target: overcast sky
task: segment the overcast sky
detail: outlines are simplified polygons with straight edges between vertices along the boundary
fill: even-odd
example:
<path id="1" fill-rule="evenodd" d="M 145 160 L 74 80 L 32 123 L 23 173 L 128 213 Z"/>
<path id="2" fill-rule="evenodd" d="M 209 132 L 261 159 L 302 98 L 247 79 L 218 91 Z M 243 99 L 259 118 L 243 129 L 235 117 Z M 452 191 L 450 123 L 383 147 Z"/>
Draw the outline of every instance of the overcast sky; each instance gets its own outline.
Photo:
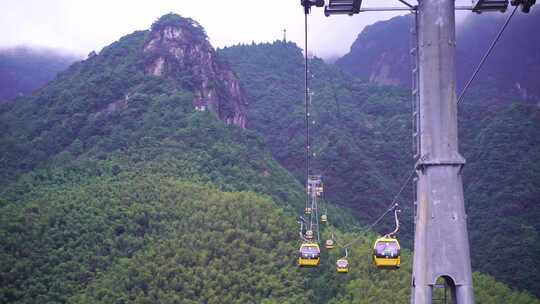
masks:
<path id="1" fill-rule="evenodd" d="M 214 47 L 221 47 L 239 43 L 264 42 L 282 39 L 283 29 L 287 29 L 287 39 L 303 45 L 303 12 L 298 0 L 276 0 L 272 1 L 246 0 L 221 1 L 217 0 L 77 0 L 0 0 L 0 47 L 8 47 L 24 45 L 58 48 L 76 53 L 83 56 L 94 50 L 98 51 L 123 36 L 137 30 L 148 29 L 152 23 L 162 15 L 172 12 L 197 20 L 206 30 Z M 397 13 L 363 13 L 354 17 L 342 16 L 324 17 L 322 8 L 316 8 L 310 16 L 310 47 L 317 56 L 328 58 L 346 53 L 358 34 L 366 25 L 393 17 Z M 399 1 L 385 0 L 365 0 L 378 5 L 400 6 Z"/>

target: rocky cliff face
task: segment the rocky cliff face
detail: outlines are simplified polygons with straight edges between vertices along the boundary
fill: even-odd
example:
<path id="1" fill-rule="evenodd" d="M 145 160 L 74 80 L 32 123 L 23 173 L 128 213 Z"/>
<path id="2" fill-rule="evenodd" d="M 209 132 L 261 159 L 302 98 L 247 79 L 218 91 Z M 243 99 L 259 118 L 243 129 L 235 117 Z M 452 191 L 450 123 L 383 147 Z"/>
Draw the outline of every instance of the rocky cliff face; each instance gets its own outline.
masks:
<path id="1" fill-rule="evenodd" d="M 410 17 L 403 16 L 399 16 L 386 21 L 382 21 L 366 27 L 359 35 L 351 47 L 350 52 L 338 60 L 336 64 L 349 73 L 356 76 L 372 82 L 386 85 L 409 86 L 411 77 L 409 47 L 409 31 L 411 22 Z"/>
<path id="2" fill-rule="evenodd" d="M 154 23 L 146 41 L 143 50 L 145 61 L 145 73 L 173 79 L 183 86 L 194 92 L 193 106 L 200 111 L 209 110 L 227 123 L 236 125 L 242 128 L 246 127 L 246 117 L 247 101 L 237 78 L 228 65 L 219 59 L 201 26 L 193 20 L 172 14 L 164 16 Z"/>
<path id="3" fill-rule="evenodd" d="M 530 29 L 540 26 L 540 10 L 533 8 L 530 14 L 518 14 L 514 18 L 473 84 L 469 96 L 491 102 L 504 102 L 518 98 L 531 103 L 540 103 L 540 78 L 538 77 L 540 69 L 540 35 L 530 35 Z M 409 16 L 399 16 L 386 21 L 378 22 L 364 29 L 353 44 L 349 53 L 338 60 L 336 64 L 349 73 L 369 81 L 386 85 L 396 85 L 409 88 L 411 84 L 410 29 L 413 19 Z M 497 33 L 506 16 L 501 14 L 470 14 L 457 28 L 456 70 L 459 89 L 465 84 Z"/>

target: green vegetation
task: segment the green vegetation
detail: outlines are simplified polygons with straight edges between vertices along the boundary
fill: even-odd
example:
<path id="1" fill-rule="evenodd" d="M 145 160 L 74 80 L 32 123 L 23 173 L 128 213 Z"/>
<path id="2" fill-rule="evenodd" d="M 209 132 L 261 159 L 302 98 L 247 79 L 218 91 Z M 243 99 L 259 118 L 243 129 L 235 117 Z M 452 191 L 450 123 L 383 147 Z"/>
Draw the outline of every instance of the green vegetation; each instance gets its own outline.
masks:
<path id="1" fill-rule="evenodd" d="M 188 33 L 192 35 L 206 40 L 207 36 L 205 31 L 203 27 L 196 21 L 190 18 L 181 17 L 181 16 L 173 13 L 169 13 L 161 17 L 155 22 L 152 24 L 151 29 L 153 31 L 159 31 L 167 27 L 180 27 L 184 29 Z"/>
<path id="2" fill-rule="evenodd" d="M 226 125 L 209 112 L 193 111 L 193 93 L 178 80 L 148 76 L 143 73 L 145 61 L 139 52 L 149 32 L 143 31 L 124 37 L 95 56 L 74 65 L 36 95 L 0 107 L 0 174 L 0 303 L 407 303 L 410 283 L 410 252 L 404 250 L 403 268 L 398 271 L 382 272 L 372 268 L 370 257 L 374 234 L 362 231 L 345 209 L 333 207 L 329 216 L 339 242 L 359 240 L 350 250 L 351 272 L 344 276 L 333 272 L 334 262 L 343 252 L 323 252 L 323 265 L 316 269 L 297 269 L 296 252 L 299 245 L 296 217 L 303 205 L 304 189 L 295 177 L 300 178 L 302 144 L 301 94 L 296 87 L 299 49 L 289 44 L 261 45 L 267 50 L 256 55 L 270 66 L 282 66 L 287 72 L 268 73 L 258 68 L 249 48 L 242 49 L 252 64 L 252 82 L 244 82 L 252 98 L 251 131 Z M 351 191 L 337 184 L 354 175 L 358 186 L 373 190 L 355 198 L 375 205 L 367 211 L 378 214 L 402 173 L 386 175 L 396 169 L 389 162 L 401 164 L 404 172 L 408 167 L 406 153 L 387 153 L 387 145 L 401 146 L 389 140 L 398 129 L 383 133 L 380 127 L 407 126 L 408 117 L 395 106 L 397 96 L 407 97 L 403 91 L 370 86 L 353 80 L 344 88 L 337 87 L 316 93 L 335 96 L 334 108 L 321 106 L 323 95 L 314 97 L 317 121 L 334 121 L 317 127 L 329 135 L 326 142 L 316 141 L 320 156 L 316 163 L 319 168 L 327 168 L 329 199 L 356 208 Z M 475 274 L 477 301 L 481 303 L 540 303 L 530 295 L 513 291 L 486 275 Z M 318 83 L 345 76 L 317 60 L 314 71 Z M 266 149 L 259 132 L 269 141 L 278 160 L 290 167 L 292 174 L 283 168 Z M 386 111 L 398 116 L 393 121 L 373 120 Z M 367 179 L 354 168 L 371 165 Z M 387 194 L 378 190 L 385 179 L 389 181 Z M 338 121 L 347 126 L 348 132 L 335 127 Z M 391 159 L 377 159 L 379 151 Z M 363 213 L 362 219 L 368 220 L 372 213 Z M 328 237 L 331 230 L 322 232 Z"/>
<path id="3" fill-rule="evenodd" d="M 55 136 L 49 136 L 45 139 L 46 147 L 53 147 L 47 155 L 51 159 L 46 163 L 42 164 L 39 169 L 22 175 L 18 182 L 13 185 L 5 187 L 4 198 L 18 198 L 44 182 L 54 185 L 106 174 L 116 175 L 124 171 L 135 170 L 150 170 L 173 176 L 177 176 L 204 182 L 211 182 L 226 191 L 241 191 L 250 190 L 270 195 L 282 204 L 302 201 L 301 186 L 265 152 L 261 142 L 254 133 L 234 127 L 228 127 L 216 120 L 210 112 L 195 112 L 192 108 L 189 94 L 175 93 L 169 96 L 161 92 L 157 96 L 138 93 L 131 98 L 130 107 L 99 121 L 93 121 L 88 136 L 77 138 L 60 152 L 54 150 L 55 146 L 47 140 L 54 140 Z"/>
<path id="4" fill-rule="evenodd" d="M 345 275 L 335 273 L 333 262 L 344 254 L 337 249 L 330 252 L 323 251 L 323 264 L 318 269 L 300 269 L 296 268 L 297 227 L 292 215 L 278 209 L 270 199 L 251 192 L 223 192 L 210 185 L 204 185 L 144 170 L 86 179 L 80 183 L 38 187 L 21 201 L 5 202 L 1 208 L 0 231 L 3 246 L 0 255 L 2 259 L 0 297 L 2 303 L 179 303 L 389 303 L 407 303 L 410 283 L 411 257 L 409 251 L 403 251 L 403 269 L 396 271 L 377 271 L 371 264 L 370 255 L 374 235 L 361 233 L 346 234 L 333 230 L 339 240 L 345 242 L 358 240 L 350 251 L 351 272 Z M 540 303 L 529 295 L 510 291 L 506 286 L 485 275 L 474 274 L 478 303 Z"/>
<path id="5" fill-rule="evenodd" d="M 85 61 L 76 63 L 39 92 L 38 96 L 21 98 L 14 103 L 0 107 L 1 122 L 6 125 L 0 137 L 0 152 L 3 156 L 1 165 L 3 169 L 0 173 L 0 185 L 14 180 L 19 174 L 27 172 L 65 150 L 77 156 L 87 149 L 113 151 L 125 146 L 127 138 L 117 132 L 130 133 L 137 125 L 133 119 L 121 126 L 117 125 L 116 135 L 111 128 L 121 115 L 113 110 L 116 104 L 120 108 L 130 89 L 140 83 L 139 95 L 132 102 L 134 108 L 141 108 L 149 99 L 145 95 L 163 91 L 167 84 L 160 80 L 144 76 L 137 59 L 138 48 L 142 47 L 146 32 L 136 32 L 103 49 L 99 56 L 95 56 Z M 143 114 L 139 111 L 122 114 L 138 119 L 137 114 Z M 111 135 L 109 142 L 99 141 L 100 135 Z"/>
<path id="6" fill-rule="evenodd" d="M 311 61 L 312 108 L 311 141 L 315 156 L 312 163 L 314 172 L 321 172 L 326 186 L 325 196 L 330 202 L 352 209 L 357 217 L 366 223 L 370 223 L 385 210 L 411 169 L 410 117 L 409 94 L 397 88 L 374 86 L 356 79 L 349 78 L 336 68 L 326 64 L 318 58 Z M 303 90 L 303 67 L 301 50 L 294 44 L 277 42 L 273 44 L 237 46 L 223 49 L 219 52 L 231 62 L 250 98 L 249 114 L 251 127 L 260 133 L 276 159 L 299 179 L 303 180 L 305 161 L 304 151 L 305 133 Z M 399 200 L 405 210 L 403 231 L 410 245 L 411 234 L 410 187 Z M 383 233 L 394 224 L 390 218 L 378 228 Z"/>
<path id="7" fill-rule="evenodd" d="M 469 226 L 474 270 L 488 273 L 515 287 L 540 295 L 540 270 L 534 262 L 540 251 L 539 231 L 540 165 L 540 117 L 538 107 L 522 103 L 494 104 L 483 100 L 492 98 L 496 92 L 483 90 L 481 94 L 472 90 L 469 99 L 460 108 L 460 150 L 468 162 L 464 170 L 465 202 L 470 221 Z M 326 187 L 325 197 L 332 203 L 352 209 L 357 217 L 367 225 L 385 210 L 413 167 L 411 149 L 410 92 L 398 88 L 372 85 L 345 75 L 334 67 L 314 58 L 311 62 L 312 112 L 312 145 L 316 154 L 313 163 L 317 171 L 323 174 Z M 276 42 L 272 44 L 241 45 L 220 50 L 220 54 L 230 61 L 250 97 L 249 115 L 252 128 L 259 132 L 277 160 L 302 181 L 304 164 L 303 149 L 305 135 L 303 93 L 303 67 L 301 50 L 293 44 Z M 399 200 L 403 209 L 401 236 L 406 246 L 412 248 L 412 187 L 406 187 Z M 390 218 L 375 229 L 383 234 L 393 225 Z"/>
<path id="8" fill-rule="evenodd" d="M 538 107 L 522 104 L 515 104 L 499 109 L 491 109 L 478 105 L 466 105 L 462 110 L 463 119 L 471 119 L 470 128 L 474 128 L 472 119 L 479 119 L 474 123 L 482 126 L 475 130 L 467 130 L 471 136 L 462 149 L 468 152 L 468 164 L 464 170 L 466 199 L 469 203 L 468 214 L 474 229 L 470 229 L 472 244 L 473 267 L 496 276 L 500 280 L 514 286 L 526 287 L 537 295 L 540 293 L 540 268 L 535 261 L 540 254 L 540 223 L 538 219 L 540 215 L 540 137 L 540 119 Z"/>
<path id="9" fill-rule="evenodd" d="M 2 302 L 28 303 L 61 302 L 84 303 L 143 303 L 152 302 L 177 303 L 180 299 L 192 303 L 224 301 L 228 303 L 260 303 L 262 299 L 272 297 L 279 303 L 298 302 L 302 283 L 299 271 L 292 267 L 296 226 L 293 218 L 284 216 L 269 199 L 250 193 L 224 193 L 210 186 L 203 186 L 155 174 L 132 174 L 122 173 L 114 177 L 91 178 L 78 185 L 45 186 L 27 200 L 3 207 L 0 230 L 2 237 Z"/>

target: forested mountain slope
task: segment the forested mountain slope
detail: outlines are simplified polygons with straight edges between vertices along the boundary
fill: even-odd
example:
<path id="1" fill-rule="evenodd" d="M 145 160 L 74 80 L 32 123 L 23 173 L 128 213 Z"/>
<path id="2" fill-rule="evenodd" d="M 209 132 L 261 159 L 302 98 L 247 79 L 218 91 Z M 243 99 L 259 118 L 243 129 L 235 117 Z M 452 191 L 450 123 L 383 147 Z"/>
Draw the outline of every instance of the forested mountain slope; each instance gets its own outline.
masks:
<path id="1" fill-rule="evenodd" d="M 370 258 L 373 236 L 359 233 L 345 234 L 335 231 L 337 238 L 344 242 L 358 240 L 350 249 L 351 272 L 345 276 L 335 272 L 334 261 L 344 253 L 339 251 L 323 252 L 323 263 L 318 269 L 300 269 L 296 266 L 297 228 L 294 216 L 277 208 L 277 204 L 266 197 L 250 192 L 223 192 L 210 185 L 205 185 L 150 170 L 138 171 L 88 178 L 81 182 L 39 186 L 21 200 L 6 202 L 1 205 L 0 232 L 2 239 L 0 289 L 2 303 L 30 303 L 45 302 L 68 303 L 309 303 L 383 303 L 387 304 L 408 303 L 411 265 L 410 252 L 403 250 L 403 268 L 397 271 L 379 271 L 373 268 Z M 514 292 L 487 276 L 475 273 L 474 278 L 478 303 L 504 303 L 527 304 L 540 302 L 527 294 Z"/>
<path id="2" fill-rule="evenodd" d="M 1 107 L 0 116 L 5 132 L 1 134 L 0 169 L 0 303 L 359 303 L 407 303 L 410 284 L 410 252 L 403 250 L 403 267 L 400 271 L 381 272 L 372 268 L 370 257 L 374 234 L 361 231 L 343 210 L 335 208 L 329 215 L 334 228 L 323 231 L 325 238 L 332 232 L 343 242 L 357 240 L 350 249 L 352 271 L 347 275 L 335 274 L 334 263 L 343 251 L 323 252 L 323 265 L 316 269 L 298 269 L 296 265 L 297 249 L 299 245 L 296 217 L 303 205 L 304 191 L 300 183 L 274 160 L 257 133 L 244 127 L 242 117 L 253 123 L 245 109 L 246 101 L 258 102 L 243 93 L 227 63 L 207 46 L 203 29 L 192 20 L 166 14 L 151 29 L 126 36 L 93 57 L 74 65 L 36 95 Z M 531 295 L 513 291 L 486 275 L 475 274 L 477 300 L 483 303 L 540 303 Z M 186 57 L 171 56 L 173 48 L 198 51 Z M 144 55 L 150 40 L 164 46 Z M 180 36 L 194 38 L 185 43 L 175 44 Z M 358 228 L 356 233 L 343 233 L 341 228 Z M 205 99 L 209 92 L 219 93 L 217 99 Z M 395 292 L 388 296 L 388 287 Z"/>
<path id="3" fill-rule="evenodd" d="M 173 135 L 157 125 L 161 119 L 178 128 L 186 127 L 185 121 L 179 120 L 177 116 L 191 112 L 209 112 L 228 124 L 243 127 L 245 123 L 245 113 L 246 101 L 231 70 L 215 58 L 215 52 L 206 39 L 205 31 L 191 19 L 177 19 L 172 15 L 167 15 L 154 24 L 151 31 L 139 31 L 124 37 L 110 46 L 103 49 L 100 54 L 73 65 L 34 97 L 20 98 L 17 102 L 5 105 L 0 110 L 2 129 L 1 139 L 2 164 L 6 170 L 0 171 L 0 184 L 36 167 L 62 152 L 71 153 L 75 156 L 88 150 L 117 151 L 135 143 L 144 144 L 145 132 L 155 135 L 160 134 L 161 138 Z M 173 111 L 167 111 L 157 105 L 162 102 Z M 156 113 L 144 111 L 156 106 Z M 142 122 L 153 124 L 140 128 Z M 102 135 L 110 135 L 103 140 Z"/>
<path id="4" fill-rule="evenodd" d="M 295 252 L 297 230 L 293 216 L 276 226 L 281 216 L 278 207 L 300 211 L 303 200 L 303 188 L 266 151 L 257 135 L 242 128 L 242 124 L 227 115 L 236 109 L 232 103 L 245 100 L 222 89 L 235 81 L 233 72 L 211 58 L 213 50 L 207 49 L 203 55 L 207 65 L 173 70 L 184 74 L 167 74 L 169 65 L 163 64 L 163 74 L 148 73 L 144 64 L 157 58 L 144 54 L 143 45 L 158 31 L 174 33 L 179 27 L 185 36 L 205 34 L 192 20 L 169 14 L 154 24 L 152 31 L 135 32 L 105 49 L 99 55 L 74 65 L 36 95 L 2 106 L 0 115 L 3 126 L 1 153 L 0 214 L 1 256 L 0 301 L 4 303 L 69 302 L 84 301 L 93 295 L 88 286 L 109 270 L 131 262 L 135 255 L 160 250 L 163 243 L 180 244 L 184 251 L 177 252 L 180 260 L 171 258 L 167 263 L 178 263 L 177 273 L 194 279 L 184 290 L 171 289 L 175 299 L 191 299 L 195 303 L 216 297 L 202 289 L 202 284 L 221 284 L 219 278 L 231 274 L 218 263 L 216 267 L 224 272 L 217 278 L 214 270 L 198 274 L 194 270 L 207 266 L 217 250 L 227 259 L 234 261 L 232 249 L 247 250 L 230 265 L 240 270 L 243 263 L 255 264 L 279 256 L 278 265 L 294 265 L 294 256 L 286 255 Z M 275 265 L 273 261 L 248 271 L 214 292 L 220 297 L 234 284 L 239 293 L 230 293 L 239 303 L 260 302 L 262 296 L 268 296 L 268 287 L 257 288 L 244 283 L 252 273 L 270 278 L 267 269 Z M 290 283 L 271 288 L 277 302 L 298 301 L 299 285 L 304 284 L 293 267 L 289 273 L 274 273 Z M 135 286 L 125 286 L 127 295 L 134 290 L 127 302 L 144 300 L 139 290 L 148 291 L 150 280 L 138 277 Z M 206 80 L 224 79 L 213 88 L 203 87 L 203 80 L 193 79 L 203 74 L 207 76 L 221 68 L 224 74 Z M 201 111 L 199 98 L 210 91 L 219 93 L 208 111 Z M 100 289 L 92 302 L 110 303 Z M 259 194 L 229 194 L 220 191 L 253 191 Z M 168 47 L 158 52 L 173 64 L 182 64 L 166 56 Z M 190 243 L 191 252 L 183 246 L 190 238 L 198 243 Z M 203 48 L 192 41 L 186 48 Z M 113 292 L 121 302 L 124 293 Z M 288 243 L 279 246 L 279 238 Z M 159 297 L 167 302 L 168 294 Z M 251 253 L 250 261 L 243 258 Z"/>
<path id="5" fill-rule="evenodd" d="M 540 197 L 540 113 L 538 107 L 523 102 L 499 104 L 483 103 L 479 94 L 471 90 L 471 98 L 479 99 L 460 105 L 460 149 L 468 163 L 463 171 L 466 207 L 470 217 L 469 226 L 474 269 L 487 272 L 516 287 L 540 294 L 540 272 L 533 261 L 540 249 L 539 227 L 537 219 L 540 215 L 539 201 Z M 379 86 L 349 77 L 334 67 L 315 59 L 311 61 L 312 105 L 312 141 L 315 152 L 314 165 L 323 176 L 327 189 L 326 198 L 333 203 L 350 208 L 359 219 L 368 225 L 385 210 L 412 169 L 410 95 L 409 91 L 393 87 Z M 244 45 L 227 48 L 220 51 L 231 63 L 253 101 L 249 109 L 250 127 L 261 133 L 275 157 L 301 180 L 305 163 L 302 153 L 304 130 L 302 62 L 301 50 L 292 44 L 277 42 L 272 44 Z M 401 234 L 407 246 L 411 246 L 413 228 L 412 213 L 412 184 L 398 197 L 403 209 Z M 375 229 L 382 233 L 386 232 L 392 224 L 391 218 Z"/>

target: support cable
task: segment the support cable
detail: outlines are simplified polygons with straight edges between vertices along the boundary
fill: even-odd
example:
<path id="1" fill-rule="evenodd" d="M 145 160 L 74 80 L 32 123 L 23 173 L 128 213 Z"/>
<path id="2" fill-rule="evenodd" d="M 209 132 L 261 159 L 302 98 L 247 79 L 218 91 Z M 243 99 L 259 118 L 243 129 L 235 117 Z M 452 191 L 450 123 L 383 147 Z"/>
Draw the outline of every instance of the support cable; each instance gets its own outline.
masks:
<path id="1" fill-rule="evenodd" d="M 301 216 L 299 220 L 300 226 L 300 234 L 299 232 L 300 238 L 301 238 L 303 242 L 307 242 L 307 240 L 305 239 L 303 231 L 305 230 L 303 228 L 304 220 Z"/>
<path id="2" fill-rule="evenodd" d="M 309 187 L 308 185 L 310 169 L 310 148 L 309 125 L 309 94 L 308 71 L 308 17 L 308 12 L 306 9 L 305 14 L 304 22 L 305 38 L 304 44 L 305 70 L 305 112 L 306 134 L 306 148 L 305 146 L 306 154 L 306 166 L 305 170 L 306 180 L 306 207 L 311 205 L 309 202 L 310 198 Z M 311 222 L 309 227 L 311 230 Z"/>
<path id="3" fill-rule="evenodd" d="M 395 226 L 395 230 L 385 236 L 390 237 L 396 235 L 399 230 L 400 226 L 399 218 L 398 214 L 402 211 L 398 208 L 400 207 L 396 207 L 394 210 Z"/>
<path id="4" fill-rule="evenodd" d="M 398 1 L 412 9 L 415 9 L 415 5 L 414 7 L 413 5 L 409 3 L 404 0 L 398 0 Z"/>
<path id="5" fill-rule="evenodd" d="M 310 131 L 310 107 L 311 102 L 310 98 L 309 81 L 309 70 L 308 47 L 308 19 L 309 9 L 305 8 L 304 25 L 304 46 L 305 68 L 305 111 L 306 143 L 305 151 L 306 153 L 306 165 L 305 169 L 306 181 L 306 207 L 310 207 L 309 218 L 309 225 L 307 229 L 313 234 L 312 238 L 316 232 L 317 242 L 318 244 L 320 241 L 320 234 L 318 220 L 318 208 L 316 198 L 316 190 L 312 184 L 311 187 L 309 182 L 311 170 L 311 154 Z M 315 227 L 317 231 L 313 231 Z"/>
<path id="6" fill-rule="evenodd" d="M 407 177 L 397 194 L 394 197 L 388 209 L 374 222 L 369 226 L 368 225 L 368 229 L 372 228 L 380 222 L 385 215 L 399 207 L 397 200 L 409 182 L 411 178 L 415 173 L 414 169 Z"/>
<path id="7" fill-rule="evenodd" d="M 407 177 L 398 192 L 394 197 L 388 209 L 380 216 L 373 223 L 367 227 L 367 231 L 371 229 L 375 226 L 389 213 L 393 211 L 395 212 L 396 221 L 398 226 L 399 222 L 397 218 L 397 213 L 399 213 L 399 204 L 397 201 L 399 197 L 412 177 L 415 173 L 414 169 Z M 344 245 L 339 244 L 336 240 L 336 245 L 342 248 L 347 248 L 359 241 L 363 238 L 361 236 Z M 395 231 L 390 234 L 394 234 L 397 232 L 397 228 Z"/>
<path id="8" fill-rule="evenodd" d="M 508 17 L 495 38 L 492 42 L 486 53 L 484 55 L 470 78 L 461 93 L 458 99 L 457 104 L 459 105 L 463 98 L 467 90 L 475 78 L 482 67 L 486 60 L 489 56 L 505 30 L 510 22 L 516 11 L 519 6 L 516 6 Z"/>

